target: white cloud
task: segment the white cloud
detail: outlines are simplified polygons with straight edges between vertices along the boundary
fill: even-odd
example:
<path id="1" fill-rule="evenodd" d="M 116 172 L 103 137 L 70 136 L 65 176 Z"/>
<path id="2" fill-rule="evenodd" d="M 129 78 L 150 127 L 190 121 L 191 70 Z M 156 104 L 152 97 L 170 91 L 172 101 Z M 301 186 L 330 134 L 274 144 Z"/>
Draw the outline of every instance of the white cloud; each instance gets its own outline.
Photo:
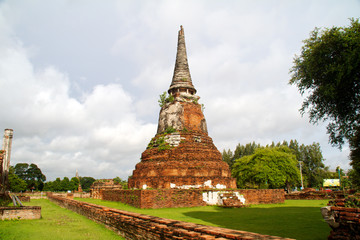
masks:
<path id="1" fill-rule="evenodd" d="M 82 175 L 98 177 L 114 177 L 118 175 L 124 178 L 129 174 L 129 169 L 133 169 L 148 141 L 155 132 L 156 125 L 148 123 L 144 123 L 137 119 L 133 107 L 134 102 L 129 94 L 124 90 L 120 84 L 96 85 L 91 92 L 86 93 L 80 101 L 69 95 L 70 84 L 71 80 L 66 73 L 61 72 L 52 66 L 36 69 L 30 61 L 26 50 L 19 40 L 10 41 L 3 36 L 0 51 L 0 79 L 1 95 L 0 108 L 5 109 L 6 113 L 1 115 L 1 122 L 4 128 L 14 128 L 14 142 L 12 164 L 19 162 L 35 162 L 51 178 L 58 176 L 72 176 L 77 168 Z M 12 44 L 2 44 L 8 42 Z"/>

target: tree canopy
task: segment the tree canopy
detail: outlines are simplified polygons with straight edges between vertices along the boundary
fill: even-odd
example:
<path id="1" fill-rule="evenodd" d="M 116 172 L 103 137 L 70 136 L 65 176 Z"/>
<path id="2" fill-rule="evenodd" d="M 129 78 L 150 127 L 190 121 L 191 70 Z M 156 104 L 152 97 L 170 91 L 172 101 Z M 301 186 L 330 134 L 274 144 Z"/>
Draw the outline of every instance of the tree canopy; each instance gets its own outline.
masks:
<path id="1" fill-rule="evenodd" d="M 256 149 L 254 154 L 246 156 L 236 160 L 233 166 L 232 171 L 233 176 L 237 178 L 237 184 L 239 188 L 282 188 L 286 187 L 289 188 L 299 183 L 300 179 L 300 174 L 297 165 L 296 157 L 289 148 L 285 146 L 275 147 L 260 148 Z"/>
<path id="2" fill-rule="evenodd" d="M 14 167 L 10 166 L 9 173 L 9 190 L 13 192 L 21 192 L 26 190 L 27 186 L 27 185 L 26 181 L 22 179 L 17 175 L 15 173 Z"/>
<path id="3" fill-rule="evenodd" d="M 291 152 L 296 156 L 297 166 L 299 167 L 300 162 L 302 162 L 302 170 L 304 186 L 307 187 L 313 187 L 317 188 L 322 186 L 323 179 L 330 178 L 331 172 L 329 171 L 329 167 L 324 165 L 324 160 L 321 149 L 319 143 L 313 143 L 309 145 L 299 144 L 298 140 L 291 140 L 288 142 L 284 140 L 284 141 L 276 143 L 272 142 L 270 145 L 262 146 L 254 142 L 245 145 L 239 144 L 235 148 L 234 153 L 230 150 L 223 150 L 222 156 L 224 161 L 228 163 L 231 169 L 233 169 L 235 161 L 240 158 L 254 154 L 257 149 L 266 148 L 272 148 L 285 146 L 290 148 Z"/>
<path id="4" fill-rule="evenodd" d="M 294 64 L 291 70 L 292 77 L 289 83 L 297 86 L 301 94 L 306 96 L 301 109 L 301 113 L 309 112 L 310 121 L 314 123 L 325 120 L 329 121 L 327 128 L 330 138 L 332 144 L 340 146 L 344 143 L 344 140 L 351 140 L 354 135 L 359 134 L 358 128 L 360 121 L 360 28 L 359 19 L 351 19 L 351 23 L 349 27 L 333 27 L 329 29 L 322 29 L 316 28 L 310 33 L 310 37 L 304 41 L 300 56 L 296 56 L 294 60 Z"/>
<path id="5" fill-rule="evenodd" d="M 84 191 L 89 191 L 91 186 L 93 183 L 93 182 L 97 181 L 94 178 L 90 177 L 80 177 L 80 183 L 83 190 Z"/>
<path id="6" fill-rule="evenodd" d="M 292 77 L 289 83 L 297 86 L 301 94 L 306 96 L 300 111 L 303 114 L 308 111 L 309 112 L 310 122 L 315 123 L 319 121 L 328 121 L 327 129 L 329 136 L 330 142 L 335 146 L 341 147 L 347 140 L 350 145 L 350 154 L 351 164 L 360 177 L 360 147 L 359 143 L 360 135 L 360 26 L 359 19 L 350 19 L 350 25 L 347 27 L 333 27 L 329 29 L 322 29 L 316 28 L 310 33 L 310 37 L 302 42 L 304 42 L 300 56 L 296 56 L 294 60 L 294 64 L 291 70 Z"/>
<path id="7" fill-rule="evenodd" d="M 19 163 L 15 165 L 14 170 L 14 174 L 15 174 L 21 179 L 25 181 L 27 185 L 25 189 L 32 190 L 42 190 L 44 185 L 44 181 L 46 180 L 46 176 L 42 173 L 41 169 L 35 164 L 31 163 L 30 165 L 27 163 Z"/>

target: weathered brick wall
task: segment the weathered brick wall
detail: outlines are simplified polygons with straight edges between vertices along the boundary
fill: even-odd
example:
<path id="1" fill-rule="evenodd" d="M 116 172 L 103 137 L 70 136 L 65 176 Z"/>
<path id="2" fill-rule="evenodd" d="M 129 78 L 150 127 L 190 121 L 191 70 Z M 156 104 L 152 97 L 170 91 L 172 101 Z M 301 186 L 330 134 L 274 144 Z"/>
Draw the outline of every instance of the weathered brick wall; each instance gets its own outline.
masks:
<path id="1" fill-rule="evenodd" d="M 39 206 L 25 206 L 23 207 L 0 207 L 0 214 L 1 220 L 10 219 L 40 219 L 41 217 L 41 207 Z"/>
<path id="2" fill-rule="evenodd" d="M 155 190 L 149 189 L 151 190 L 107 190 L 103 191 L 103 200 L 115 201 L 119 201 L 130 205 L 139 208 L 164 208 L 185 207 L 202 206 L 207 205 L 202 200 L 202 191 L 198 190 L 191 190 L 169 189 L 159 189 Z"/>
<path id="3" fill-rule="evenodd" d="M 21 202 L 30 202 L 30 196 L 23 195 L 19 195 L 17 196 Z"/>
<path id="4" fill-rule="evenodd" d="M 246 200 L 246 204 L 265 204 L 280 203 L 284 203 L 285 199 L 285 193 L 283 189 L 239 189 L 241 190 L 236 190 L 234 191 L 241 193 L 239 194 L 243 195 Z"/>
<path id="5" fill-rule="evenodd" d="M 105 200 L 112 201 L 116 201 L 124 203 L 138 208 L 145 208 L 141 206 L 141 191 L 143 190 L 103 190 L 102 193 L 102 199 Z"/>
<path id="6" fill-rule="evenodd" d="M 333 215 L 335 216 L 335 221 L 339 223 L 339 227 L 333 229 L 330 233 L 330 235 L 328 239 L 335 240 L 339 239 L 344 240 L 349 240 L 360 239 L 360 208 L 356 208 L 336 207 L 331 207 L 331 211 L 333 211 Z"/>
<path id="7" fill-rule="evenodd" d="M 348 204 L 352 202 L 358 202 L 360 199 L 356 198 L 359 197 L 355 195 L 350 198 L 335 199 L 329 202 L 327 207 L 323 207 L 321 210 L 325 221 L 328 223 L 332 230 L 328 238 L 330 240 L 353 240 L 360 239 L 360 208 L 345 207 L 346 203 Z"/>
<path id="8" fill-rule="evenodd" d="M 81 202 L 71 199 L 65 198 L 51 194 L 49 194 L 48 198 L 59 205 L 85 216 L 92 220 L 105 225 L 127 239 L 151 239 L 155 240 L 160 239 L 164 240 L 169 239 L 241 239 L 245 239 L 249 240 L 254 239 L 286 239 L 284 238 L 258 234 L 248 232 L 216 227 L 207 226 L 196 224 L 161 218 L 135 213 L 120 210 L 83 202 Z"/>
<path id="9" fill-rule="evenodd" d="M 102 194 L 103 200 L 116 201 L 122 202 L 138 208 L 163 208 L 186 207 L 203 206 L 207 204 L 203 200 L 203 192 L 213 192 L 216 190 L 209 190 L 191 189 L 187 190 L 177 189 L 151 189 L 149 190 L 104 190 Z M 258 190 L 252 189 L 244 189 L 242 190 L 228 190 L 226 191 L 237 192 L 245 197 L 246 201 L 246 204 L 258 204 L 265 203 L 263 204 L 276 203 L 283 203 L 285 199 L 284 194 L 284 190 L 280 189 L 262 189 Z"/>
<path id="10" fill-rule="evenodd" d="M 313 191 L 309 192 L 299 192 L 287 194 L 285 195 L 285 199 L 288 200 L 318 200 L 331 199 L 344 197 L 344 193 L 342 191 L 336 192 L 324 192 L 316 191 Z"/>

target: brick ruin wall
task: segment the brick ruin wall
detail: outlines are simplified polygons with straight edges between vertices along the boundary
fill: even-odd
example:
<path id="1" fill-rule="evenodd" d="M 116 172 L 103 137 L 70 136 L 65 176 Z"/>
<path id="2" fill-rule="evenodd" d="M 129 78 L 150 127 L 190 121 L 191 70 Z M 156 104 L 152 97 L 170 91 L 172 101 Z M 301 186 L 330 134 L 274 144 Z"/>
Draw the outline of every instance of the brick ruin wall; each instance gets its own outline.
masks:
<path id="1" fill-rule="evenodd" d="M 246 204 L 269 204 L 280 203 L 284 203 L 285 199 L 285 193 L 283 189 L 244 189 L 240 190 L 236 190 L 235 192 L 239 192 L 242 196 L 243 195 L 246 200 Z"/>
<path id="2" fill-rule="evenodd" d="M 283 203 L 285 199 L 284 189 L 263 189 L 257 190 L 253 189 L 233 190 L 223 190 L 219 191 L 215 190 L 209 190 L 191 189 L 187 190 L 177 189 L 150 189 L 146 190 L 104 190 L 102 193 L 102 200 L 117 201 L 139 208 L 163 208 L 186 207 L 202 206 L 206 205 L 203 194 L 212 195 L 217 192 L 237 192 L 245 198 L 245 204 L 260 204 Z"/>
<path id="3" fill-rule="evenodd" d="M 334 206 L 323 207 L 321 211 L 323 215 L 325 222 L 327 222 L 332 229 L 328 238 L 330 240 L 349 240 L 360 239 L 360 208 L 345 207 L 345 198 L 341 199 L 336 199 L 332 201 Z M 326 214 L 324 215 L 324 209 Z"/>
<path id="4" fill-rule="evenodd" d="M 198 224 L 184 222 L 135 213 L 120 210 L 83 202 L 54 195 L 50 193 L 48 195 L 48 199 L 63 207 L 85 216 L 90 219 L 99 223 L 103 224 L 120 235 L 127 239 L 151 239 L 155 240 L 160 239 L 164 240 L 169 239 L 245 239 L 249 240 L 254 239 L 286 239 L 284 238 L 271 236 L 223 228 L 207 226 Z"/>
<path id="5" fill-rule="evenodd" d="M 167 189 L 159 189 L 155 190 L 149 189 L 151 190 L 104 190 L 102 200 L 117 201 L 139 208 L 165 208 L 186 207 L 201 206 L 205 206 L 206 204 L 202 199 L 202 191 L 198 190 L 189 190 Z"/>
<path id="6" fill-rule="evenodd" d="M 347 240 L 360 239 L 359 232 L 360 234 L 360 208 L 356 208 L 336 207 L 331 207 L 331 211 L 332 211 L 335 217 L 335 221 L 340 225 L 336 228 L 332 229 L 332 230 L 328 239 L 334 240 L 336 239 Z"/>
<path id="7" fill-rule="evenodd" d="M 285 199 L 288 200 L 323 200 L 330 199 L 343 198 L 344 196 L 344 192 L 342 191 L 333 192 L 315 191 L 310 191 L 306 192 L 299 192 L 287 194 L 285 194 Z M 348 191 L 347 190 L 346 194 L 350 194 L 352 192 Z"/>
<path id="8" fill-rule="evenodd" d="M 25 206 L 23 207 L 0 207 L 0 216 L 1 220 L 22 219 L 40 219 L 41 217 L 41 207 L 39 206 Z"/>

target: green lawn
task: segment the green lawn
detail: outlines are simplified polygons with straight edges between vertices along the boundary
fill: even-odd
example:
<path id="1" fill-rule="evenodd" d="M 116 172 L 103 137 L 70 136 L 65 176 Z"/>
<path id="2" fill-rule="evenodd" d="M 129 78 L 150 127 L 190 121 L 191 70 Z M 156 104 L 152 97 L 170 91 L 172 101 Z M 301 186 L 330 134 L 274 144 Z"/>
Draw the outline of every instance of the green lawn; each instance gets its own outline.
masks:
<path id="1" fill-rule="evenodd" d="M 42 207 L 41 214 L 42 214 L 42 218 L 38 220 L 16 220 L 0 221 L 0 239 L 7 240 L 40 240 L 44 239 L 59 240 L 86 240 L 90 239 L 95 240 L 117 240 L 122 238 L 110 230 L 101 225 L 94 222 L 81 215 L 79 215 L 69 210 L 61 208 L 55 204 L 46 199 L 33 199 L 30 203 L 26 203 L 26 205 L 34 205 Z"/>
<path id="2" fill-rule="evenodd" d="M 328 200 L 288 200 L 283 204 L 253 205 L 251 207 L 234 209 L 211 206 L 187 208 L 157 209 L 139 209 L 117 202 L 104 201 L 95 199 L 85 199 L 77 198 L 76 200 L 84 201 L 104 206 L 161 217 L 201 224 L 221 227 L 278 236 L 298 239 L 321 240 L 326 239 L 330 232 L 330 228 L 323 220 L 320 212 L 320 208 L 327 205 Z"/>

